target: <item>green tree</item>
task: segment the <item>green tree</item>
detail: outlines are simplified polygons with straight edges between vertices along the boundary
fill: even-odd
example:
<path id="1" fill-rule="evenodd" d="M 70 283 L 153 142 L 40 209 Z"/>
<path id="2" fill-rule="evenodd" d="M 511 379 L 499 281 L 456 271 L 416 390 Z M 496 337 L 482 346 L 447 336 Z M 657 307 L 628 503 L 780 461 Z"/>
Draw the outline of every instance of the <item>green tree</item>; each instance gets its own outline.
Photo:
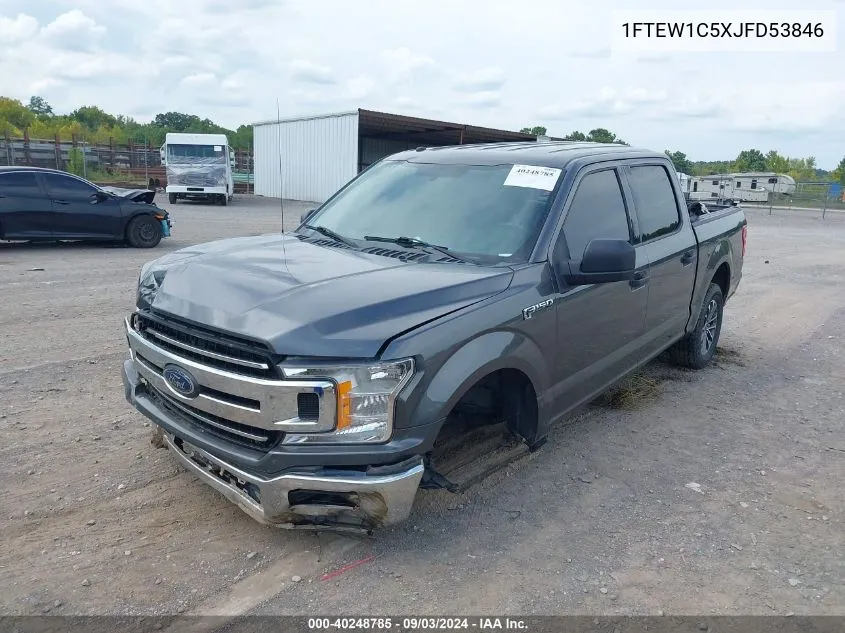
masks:
<path id="1" fill-rule="evenodd" d="M 43 97 L 37 96 L 31 96 L 27 108 L 37 116 L 52 116 L 54 113 L 52 107 Z"/>
<path id="2" fill-rule="evenodd" d="M 190 127 L 199 123 L 200 119 L 196 115 L 192 115 L 176 112 L 159 113 L 155 117 L 153 123 L 158 126 L 170 132 L 186 132 Z"/>
<path id="3" fill-rule="evenodd" d="M 29 110 L 18 100 L 5 97 L 0 97 L 0 121 L 4 121 L 9 126 L 21 130 L 29 127 L 35 120 L 35 114 Z"/>
<path id="4" fill-rule="evenodd" d="M 758 149 L 742 150 L 734 162 L 734 171 L 739 172 L 762 172 L 767 170 L 766 157 Z"/>
<path id="5" fill-rule="evenodd" d="M 565 136 L 563 140 L 581 142 L 587 141 L 587 136 L 581 132 L 576 130 Z"/>
<path id="6" fill-rule="evenodd" d="M 79 176 L 83 176 L 85 171 L 84 164 L 84 154 L 79 148 L 75 147 L 70 150 L 68 155 L 67 170 Z"/>
<path id="7" fill-rule="evenodd" d="M 693 164 L 684 153 L 679 151 L 671 152 L 668 150 L 664 151 L 674 165 L 676 170 L 682 173 L 691 175 L 694 170 Z"/>
<path id="8" fill-rule="evenodd" d="M 775 150 L 771 150 L 765 155 L 766 165 L 766 170 L 777 173 L 782 174 L 787 172 L 789 168 L 789 162 L 788 158 L 781 155 Z"/>
<path id="9" fill-rule="evenodd" d="M 617 141 L 616 135 L 604 128 L 597 128 L 590 131 L 587 137 L 589 141 L 600 143 L 613 143 Z"/>
<path id="10" fill-rule="evenodd" d="M 531 134 L 537 136 L 544 136 L 547 132 L 547 128 L 543 126 L 535 126 L 533 127 L 525 127 L 520 130 L 521 133 L 527 134 Z"/>
<path id="11" fill-rule="evenodd" d="M 845 157 L 844 156 L 836 168 L 832 173 L 832 177 L 833 177 L 835 181 L 844 186 L 845 186 Z"/>
<path id="12" fill-rule="evenodd" d="M 93 131 L 98 129 L 102 126 L 107 126 L 112 127 L 118 124 L 117 117 L 107 113 L 97 106 L 83 106 L 74 111 L 70 114 L 70 118 L 79 122 L 87 129 Z"/>

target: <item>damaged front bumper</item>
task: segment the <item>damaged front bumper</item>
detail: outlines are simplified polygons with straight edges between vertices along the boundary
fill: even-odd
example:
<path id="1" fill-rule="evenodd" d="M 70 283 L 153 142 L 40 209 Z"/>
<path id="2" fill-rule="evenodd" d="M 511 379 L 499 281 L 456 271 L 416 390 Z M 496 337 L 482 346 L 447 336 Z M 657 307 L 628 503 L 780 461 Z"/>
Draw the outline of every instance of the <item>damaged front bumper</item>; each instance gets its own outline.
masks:
<path id="1" fill-rule="evenodd" d="M 284 474 L 272 479 L 259 478 L 239 470 L 206 452 L 183 441 L 171 434 L 165 433 L 165 442 L 182 465 L 258 521 L 267 524 L 290 528 L 328 526 L 353 529 L 369 529 L 401 522 L 410 514 L 416 492 L 423 474 L 422 459 L 409 460 L 406 468 L 394 474 L 386 475 L 373 475 L 362 473 L 343 475 Z"/>
<path id="2" fill-rule="evenodd" d="M 154 399 L 145 396 L 144 378 L 136 371 L 131 360 L 124 362 L 123 377 L 126 400 L 164 431 L 165 443 L 175 457 L 185 468 L 261 523 L 286 528 L 329 528 L 341 530 L 366 531 L 403 522 L 409 515 L 424 472 L 422 457 L 415 456 L 393 465 L 371 467 L 359 470 L 318 467 L 294 470 L 270 477 L 247 472 L 194 445 L 178 435 L 179 421 L 171 419 L 171 413 L 161 408 Z"/>

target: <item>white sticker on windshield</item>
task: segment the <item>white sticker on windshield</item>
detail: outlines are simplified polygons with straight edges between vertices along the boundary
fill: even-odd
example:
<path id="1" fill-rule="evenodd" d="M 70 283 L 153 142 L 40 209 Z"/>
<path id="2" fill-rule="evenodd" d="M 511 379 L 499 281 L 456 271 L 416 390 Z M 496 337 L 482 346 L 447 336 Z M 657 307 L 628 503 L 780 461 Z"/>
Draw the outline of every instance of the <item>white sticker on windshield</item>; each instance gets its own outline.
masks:
<path id="1" fill-rule="evenodd" d="M 214 151 L 217 152 L 221 152 L 223 148 L 221 147 L 223 146 L 214 146 Z"/>
<path id="2" fill-rule="evenodd" d="M 538 166 L 524 165 L 514 165 L 503 184 L 507 186 L 526 187 L 551 191 L 554 187 L 561 173 L 561 169 Z"/>

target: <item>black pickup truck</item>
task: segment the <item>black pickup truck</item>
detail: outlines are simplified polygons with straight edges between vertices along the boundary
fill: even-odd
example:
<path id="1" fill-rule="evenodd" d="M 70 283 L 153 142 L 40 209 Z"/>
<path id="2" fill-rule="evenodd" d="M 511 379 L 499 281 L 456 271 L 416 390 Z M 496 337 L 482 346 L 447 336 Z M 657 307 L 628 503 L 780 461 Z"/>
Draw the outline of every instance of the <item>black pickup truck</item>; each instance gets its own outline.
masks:
<path id="1" fill-rule="evenodd" d="M 554 422 L 593 399 L 630 372 L 666 350 L 676 362 L 696 370 L 705 367 L 716 353 L 725 305 L 740 281 L 746 245 L 746 219 L 740 207 L 699 214 L 690 213 L 666 155 L 617 145 L 549 142 L 422 148 L 393 155 L 368 168 L 317 209 L 303 216 L 300 228 L 288 234 L 229 239 L 183 249 L 146 264 L 140 271 L 136 307 L 124 322 L 130 352 L 122 370 L 126 399 L 163 430 L 164 442 L 183 465 L 259 521 L 286 527 L 326 526 L 369 530 L 407 518 L 419 488 L 439 480 L 430 456 L 435 442 L 462 406 L 483 403 L 490 421 L 502 421 L 524 447 L 540 448 Z"/>

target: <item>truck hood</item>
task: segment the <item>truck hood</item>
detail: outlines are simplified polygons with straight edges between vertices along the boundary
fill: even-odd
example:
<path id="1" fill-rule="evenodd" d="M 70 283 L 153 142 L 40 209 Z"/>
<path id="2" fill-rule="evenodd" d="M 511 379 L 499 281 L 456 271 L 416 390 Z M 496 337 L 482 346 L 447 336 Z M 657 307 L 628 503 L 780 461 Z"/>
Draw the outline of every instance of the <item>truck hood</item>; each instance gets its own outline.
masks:
<path id="1" fill-rule="evenodd" d="M 149 264 L 143 272 L 166 271 L 152 304 L 153 309 L 223 331 L 265 341 L 279 354 L 290 356 L 319 356 L 341 358 L 372 358 L 390 337 L 506 290 L 513 275 L 510 268 L 486 267 L 457 263 L 416 263 L 360 251 L 321 246 L 292 236 L 271 235 L 218 241 L 177 251 Z"/>

